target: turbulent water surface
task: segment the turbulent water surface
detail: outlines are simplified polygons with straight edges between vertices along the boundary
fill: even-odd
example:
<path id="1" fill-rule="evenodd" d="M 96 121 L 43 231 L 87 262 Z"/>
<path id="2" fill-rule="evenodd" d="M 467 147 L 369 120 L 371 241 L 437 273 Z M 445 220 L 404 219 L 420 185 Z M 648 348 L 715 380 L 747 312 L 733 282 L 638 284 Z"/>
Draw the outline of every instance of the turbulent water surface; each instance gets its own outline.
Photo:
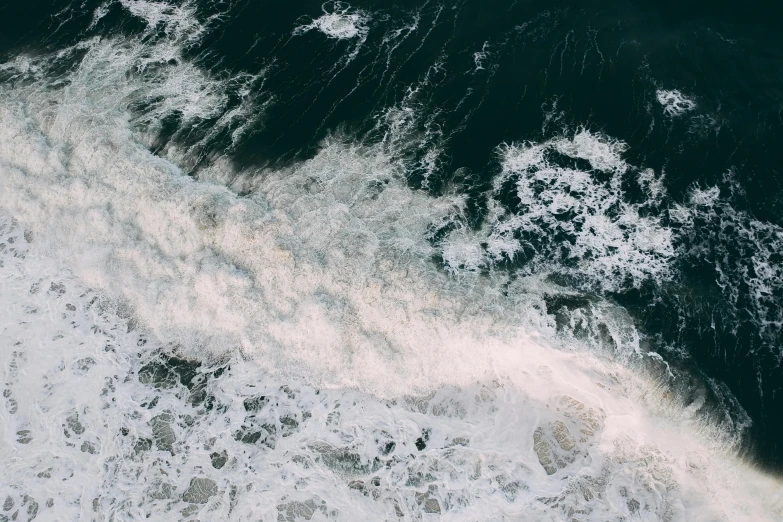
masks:
<path id="1" fill-rule="evenodd" d="M 764 521 L 783 520 L 783 194 L 778 147 L 783 137 L 783 43 L 776 12 L 745 6 L 634 1 L 548 2 L 509 0 L 309 2 L 185 0 L 46 1 L 0 3 L 0 476 L 0 520 L 153 520 Z"/>

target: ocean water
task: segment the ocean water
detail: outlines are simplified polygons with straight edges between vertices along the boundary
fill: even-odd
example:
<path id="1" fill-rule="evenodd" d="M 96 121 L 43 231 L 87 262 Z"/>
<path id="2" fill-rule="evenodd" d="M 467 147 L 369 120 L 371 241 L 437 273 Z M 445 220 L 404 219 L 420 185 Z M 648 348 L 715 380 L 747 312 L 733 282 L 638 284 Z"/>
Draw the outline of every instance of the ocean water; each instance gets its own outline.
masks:
<path id="1" fill-rule="evenodd" d="M 776 9 L 708 3 L 460 1 L 343 2 L 86 0 L 0 4 L 0 499 L 0 520 L 213 520 L 696 521 L 783 520 L 783 393 L 783 199 L 777 145 L 783 137 L 783 49 Z"/>

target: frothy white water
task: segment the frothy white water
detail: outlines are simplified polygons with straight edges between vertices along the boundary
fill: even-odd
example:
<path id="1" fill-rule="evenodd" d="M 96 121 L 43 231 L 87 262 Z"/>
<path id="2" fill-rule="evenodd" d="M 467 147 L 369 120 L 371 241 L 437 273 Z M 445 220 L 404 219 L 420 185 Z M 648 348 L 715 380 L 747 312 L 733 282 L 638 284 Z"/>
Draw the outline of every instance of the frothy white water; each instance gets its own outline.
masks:
<path id="1" fill-rule="evenodd" d="M 704 421 L 702 397 L 685 408 L 667 387 L 580 347 L 575 339 L 564 349 L 541 294 L 559 290 L 531 276 L 508 283 L 501 275 L 474 277 L 470 261 L 450 262 L 472 246 L 476 264 L 488 262 L 486 251 L 461 227 L 464 202 L 460 196 L 434 198 L 407 188 L 405 161 L 394 156 L 405 144 L 406 119 L 388 118 L 389 136 L 376 147 L 330 138 L 314 158 L 284 170 L 238 173 L 219 160 L 194 183 L 174 163 L 148 152 L 146 122 L 135 121 L 127 100 L 150 100 L 162 116 L 181 109 L 203 119 L 222 105 L 221 83 L 186 64 L 173 66 L 185 78 L 203 82 L 202 95 L 168 84 L 173 77 L 150 66 L 148 75 L 125 76 L 143 56 L 125 41 L 90 42 L 74 73 L 54 91 L 30 83 L 47 64 L 21 58 L 3 72 L 18 76 L 0 88 L 0 208 L 0 277 L 3 391 L 1 461 L 10 479 L 0 484 L 0 499 L 18 519 L 143 518 L 322 520 L 392 519 L 601 520 L 636 517 L 649 520 L 772 520 L 781 516 L 778 482 L 755 473 L 730 457 L 735 433 Z M 570 207 L 586 216 L 606 211 L 602 199 L 614 199 L 621 208 L 621 225 L 607 212 L 588 234 L 571 228 L 582 248 L 608 255 L 625 252 L 617 264 L 632 277 L 664 277 L 670 244 L 658 221 L 641 219 L 638 207 L 624 203 L 617 175 L 629 169 L 621 159 L 622 144 L 588 132 L 542 144 L 507 147 L 498 187 L 512 180 L 519 195 L 543 185 L 543 206 L 572 197 Z M 626 362 L 641 357 L 638 335 L 620 309 L 599 301 L 578 322 L 601 318 Z M 204 362 L 188 379 L 179 378 L 160 351 Z M 659 178 L 645 170 L 638 181 L 654 203 L 662 189 Z M 589 163 L 593 173 L 560 166 L 546 156 L 552 153 Z M 433 225 L 457 227 L 439 246 L 427 241 Z M 579 266 L 600 278 L 608 275 L 591 253 Z M 542 207 L 531 226 L 558 226 Z M 438 253 L 458 277 L 448 277 L 430 261 Z M 175 57 L 183 44 L 189 29 L 173 33 Z M 519 248 L 513 235 L 494 234 L 495 241 Z M 9 214 L 19 218 L 26 231 L 10 222 Z M 634 273 L 631 260 L 646 262 Z M 170 43 L 152 43 L 161 53 Z"/>
<path id="2" fill-rule="evenodd" d="M 0 276 L 3 397 L 0 463 L 5 471 L 0 493 L 5 516 L 19 520 L 140 519 L 163 520 L 178 516 L 206 520 L 354 520 L 376 518 L 415 520 L 663 520 L 774 520 L 781 515 L 780 483 L 755 473 L 703 441 L 709 430 L 695 436 L 696 423 L 667 394 L 619 366 L 586 354 L 569 354 L 528 341 L 503 351 L 484 338 L 482 358 L 492 354 L 493 368 L 469 384 L 436 387 L 425 395 L 400 395 L 383 401 L 360 390 L 320 388 L 264 371 L 270 360 L 249 361 L 236 353 L 182 369 L 157 354 L 173 351 L 147 332 L 130 329 L 115 307 L 73 278 L 61 260 L 43 256 L 37 238 L 2 215 L 0 219 Z"/>
<path id="3" fill-rule="evenodd" d="M 366 26 L 367 16 L 360 12 L 348 13 L 349 6 L 345 6 L 341 3 L 337 2 L 334 8 L 334 12 L 326 12 L 321 16 L 314 20 L 309 24 L 295 28 L 294 34 L 299 34 L 307 32 L 313 29 L 319 30 L 327 36 L 331 38 L 342 39 L 349 39 L 366 35 L 368 30 Z"/>
<path id="4" fill-rule="evenodd" d="M 500 284 L 489 279 L 449 280 L 429 260 L 437 251 L 426 239 L 432 225 L 460 219 L 463 202 L 460 197 L 434 199 L 406 187 L 401 168 L 383 153 L 384 146 L 364 147 L 331 140 L 314 159 L 284 171 L 258 173 L 241 188 L 252 195 L 241 199 L 222 186 L 193 182 L 172 165 L 139 146 L 123 126 L 113 127 L 95 107 L 57 106 L 59 99 L 73 100 L 68 88 L 56 93 L 7 91 L 7 102 L 0 109 L 4 125 L 0 148 L 5 206 L 26 221 L 45 247 L 71 260 L 76 276 L 120 300 L 162 341 L 183 344 L 192 355 L 217 354 L 239 348 L 252 357 L 270 361 L 271 367 L 302 374 L 325 385 L 358 386 L 381 395 L 471 381 L 492 368 L 491 351 L 476 354 L 476 346 L 506 350 L 524 345 L 531 332 L 554 331 L 538 290 L 528 291 L 529 281 L 516 281 L 509 296 L 502 296 Z M 237 175 L 219 164 L 201 177 L 242 182 Z M 616 343 L 630 352 L 638 352 L 638 341 Z M 28 116 L 30 109 L 40 105 L 47 110 Z M 117 105 L 108 103 L 109 116 Z"/>
<path id="5" fill-rule="evenodd" d="M 723 190 L 717 186 L 707 187 L 692 187 L 687 205 L 677 205 L 669 211 L 671 218 L 682 226 L 682 235 L 687 238 L 692 253 L 697 257 L 703 257 L 711 260 L 715 269 L 718 283 L 722 289 L 732 314 L 737 317 L 747 310 L 749 318 L 764 339 L 773 346 L 783 329 L 783 308 L 778 297 L 783 294 L 783 266 L 780 261 L 780 254 L 783 250 L 783 227 L 756 219 L 751 213 L 735 209 L 732 202 L 741 190 L 734 177 L 734 173 L 730 170 L 724 177 Z M 778 350 L 777 357 L 783 356 L 783 351 Z M 703 252 L 712 252 L 711 256 L 704 256 Z"/>
<path id="6" fill-rule="evenodd" d="M 506 145 L 499 149 L 502 172 L 494 181 L 494 188 L 488 199 L 490 212 L 485 229 L 477 233 L 455 234 L 445 241 L 444 259 L 451 268 L 474 270 L 507 259 L 513 260 L 520 256 L 530 258 L 533 266 L 555 260 L 561 272 L 568 272 L 610 291 L 629 286 L 638 286 L 646 280 L 665 281 L 670 277 L 674 251 L 672 230 L 663 225 L 659 217 L 644 210 L 655 210 L 666 193 L 661 180 L 652 170 L 635 171 L 621 158 L 626 144 L 582 129 L 572 136 L 554 139 L 546 142 Z M 644 202 L 631 204 L 623 188 L 623 177 L 630 172 L 636 176 L 639 187 L 645 194 Z M 510 209 L 503 201 L 505 190 L 517 198 L 517 205 Z M 582 160 L 586 166 L 577 166 L 574 160 Z"/>
<path id="7" fill-rule="evenodd" d="M 333 142 L 314 159 L 289 171 L 262 174 L 252 196 L 242 199 L 220 186 L 194 183 L 174 167 L 133 142 L 125 128 L 96 124 L 100 115 L 64 108 L 55 115 L 43 113 L 39 122 L 32 121 L 13 100 L 2 108 L 5 133 L 2 138 L 4 205 L 28 221 L 43 243 L 73 260 L 75 273 L 89 284 L 122 298 L 139 319 L 165 341 L 179 341 L 195 353 L 239 347 L 259 357 L 282 357 L 294 365 L 307 364 L 338 384 L 362 383 L 380 392 L 396 367 L 406 378 L 391 387 L 436 385 L 443 333 L 465 331 L 454 340 L 455 348 L 466 355 L 454 362 L 453 376 L 475 371 L 469 357 L 476 340 L 468 327 L 457 324 L 463 301 L 450 299 L 448 285 L 427 260 L 433 249 L 425 240 L 428 224 L 460 211 L 460 198 L 435 200 L 409 190 L 384 155 Z M 445 316 L 444 324 L 430 324 L 433 312 Z M 493 329 L 494 319 L 488 315 L 481 328 Z M 382 355 L 385 364 L 366 364 Z M 491 297 L 475 301 L 491 306 Z M 405 330 L 397 328 L 397 321 L 409 324 Z"/>
<path id="8" fill-rule="evenodd" d="M 678 90 L 666 90 L 660 89 L 656 91 L 656 99 L 661 105 L 666 115 L 670 117 L 678 117 L 695 109 L 697 105 L 695 101 L 689 98 Z"/>
<path id="9" fill-rule="evenodd" d="M 193 7 L 187 2 L 180 6 L 144 1 L 127 1 L 120 4 L 130 13 L 147 23 L 141 38 L 88 39 L 54 53 L 35 56 L 21 55 L 0 66 L 0 76 L 9 85 L 26 85 L 31 96 L 43 96 L 45 89 L 66 87 L 57 107 L 70 106 L 75 110 L 84 110 L 100 119 L 103 125 L 113 125 L 112 118 L 120 118 L 136 131 L 136 138 L 186 168 L 191 169 L 207 156 L 215 156 L 209 145 L 222 136 L 222 152 L 229 151 L 259 122 L 272 98 L 264 89 L 264 69 L 256 74 L 241 73 L 219 77 L 209 75 L 184 56 L 186 50 L 205 34 L 207 28 L 196 20 Z M 164 126 L 173 122 L 179 129 L 172 139 L 158 143 L 166 131 Z M 95 13 L 96 22 L 109 11 L 104 6 Z M 47 115 L 39 113 L 39 118 L 59 118 L 56 110 Z M 89 117 L 79 123 L 88 125 Z"/>
<path id="10" fill-rule="evenodd" d="M 489 43 L 487 40 L 482 46 L 482 50 L 473 53 L 474 66 L 475 64 L 474 73 L 485 69 L 485 61 L 491 54 L 489 50 Z"/>
<path id="11" fill-rule="evenodd" d="M 361 10 L 352 10 L 350 5 L 343 2 L 333 1 L 324 3 L 322 10 L 324 14 L 309 23 L 295 27 L 293 31 L 294 36 L 301 35 L 313 30 L 318 30 L 330 39 L 343 40 L 356 40 L 355 45 L 351 48 L 343 63 L 347 63 L 355 58 L 366 40 L 369 30 L 370 15 Z"/>

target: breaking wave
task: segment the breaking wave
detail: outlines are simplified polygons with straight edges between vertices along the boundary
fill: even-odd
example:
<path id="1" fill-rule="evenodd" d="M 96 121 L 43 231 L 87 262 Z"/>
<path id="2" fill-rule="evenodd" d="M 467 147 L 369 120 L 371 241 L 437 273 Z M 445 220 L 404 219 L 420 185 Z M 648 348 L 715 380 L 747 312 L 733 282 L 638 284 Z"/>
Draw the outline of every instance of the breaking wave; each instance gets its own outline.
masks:
<path id="1" fill-rule="evenodd" d="M 610 293 L 673 281 L 687 243 L 698 251 L 705 226 L 714 237 L 739 231 L 738 249 L 714 256 L 735 310 L 751 307 L 764 329 L 780 329 L 780 229 L 735 209 L 719 188 L 692 187 L 688 202 L 675 204 L 665 191 L 662 173 L 627 163 L 625 142 L 585 128 L 537 142 L 497 144 L 497 172 L 483 198 L 487 212 L 480 227 L 470 226 L 469 197 L 455 190 L 436 195 L 410 188 L 413 177 L 425 188 L 440 164 L 446 137 L 433 118 L 423 118 L 415 95 L 430 82 L 429 72 L 397 104 L 377 115 L 368 140 L 335 130 L 308 159 L 273 168 L 238 168 L 229 154 L 275 103 L 264 75 L 207 73 L 187 52 L 210 27 L 188 3 L 120 2 L 121 8 L 145 23 L 140 36 L 93 38 L 50 54 L 17 56 L 0 67 L 0 277 L 4 427 L 0 457 L 8 478 L 0 487 L 3 510 L 15 517 L 150 519 L 181 517 L 281 520 L 433 519 L 622 520 L 772 520 L 782 515 L 777 481 L 750 468 L 737 457 L 751 419 L 723 385 L 665 362 Z M 293 38 L 317 29 L 336 45 L 349 45 L 343 66 L 355 58 L 369 33 L 370 14 L 335 1 L 322 6 L 324 14 L 292 29 Z M 113 6 L 102 6 L 92 20 L 97 27 Z M 686 103 L 665 95 L 664 111 Z M 474 55 L 478 72 L 490 54 Z"/>

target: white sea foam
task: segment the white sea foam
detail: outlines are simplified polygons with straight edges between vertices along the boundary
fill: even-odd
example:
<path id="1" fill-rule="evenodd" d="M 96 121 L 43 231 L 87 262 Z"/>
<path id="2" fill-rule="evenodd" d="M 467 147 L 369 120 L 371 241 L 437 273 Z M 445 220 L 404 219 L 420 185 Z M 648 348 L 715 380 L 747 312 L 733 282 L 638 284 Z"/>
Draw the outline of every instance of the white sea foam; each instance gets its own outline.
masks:
<path id="1" fill-rule="evenodd" d="M 312 30 L 318 30 L 330 39 L 343 40 L 354 40 L 355 42 L 349 50 L 340 64 L 347 65 L 357 56 L 366 40 L 369 32 L 369 25 L 370 18 L 369 14 L 361 10 L 351 8 L 349 4 L 337 1 L 331 1 L 324 4 L 322 8 L 324 14 L 309 23 L 295 27 L 292 34 L 295 36 L 304 34 Z"/>
<path id="2" fill-rule="evenodd" d="M 327 2 L 323 8 L 324 14 L 314 20 L 309 24 L 299 26 L 294 29 L 294 34 L 302 34 L 314 29 L 318 30 L 330 38 L 341 39 L 365 38 L 369 30 L 367 24 L 369 20 L 369 16 L 362 11 L 358 10 L 351 11 L 350 5 L 340 2 Z"/>
<path id="3" fill-rule="evenodd" d="M 165 520 L 177 516 L 205 519 L 352 520 L 385 517 L 392 519 L 493 520 L 521 519 L 550 520 L 601 520 L 637 517 L 643 520 L 773 520 L 781 516 L 778 481 L 759 475 L 701 441 L 708 432 L 691 410 L 678 407 L 665 388 L 657 389 L 617 365 L 583 354 L 567 354 L 532 341 L 497 334 L 480 339 L 483 350 L 472 359 L 492 357 L 492 367 L 471 382 L 435 388 L 423 395 L 403 394 L 384 401 L 357 390 L 312 387 L 301 381 L 266 372 L 270 360 L 249 361 L 235 352 L 178 373 L 157 354 L 172 351 L 148 332 L 130 329 L 115 307 L 73 277 L 65 267 L 69 262 L 43 256 L 37 236 L 0 216 L 0 294 L 5 304 L 0 311 L 3 395 L 0 463 L 5 471 L 0 494 L 6 514 L 22 521 L 100 518 Z M 464 322 L 480 329 L 478 316 L 470 315 Z M 442 364 L 451 369 L 454 361 L 442 352 Z M 296 341 L 295 332 L 289 332 L 283 342 Z"/>
<path id="4" fill-rule="evenodd" d="M 121 0 L 120 4 L 133 15 L 144 20 L 146 24 L 146 36 L 151 36 L 158 30 L 162 29 L 167 39 L 175 42 L 196 41 L 203 33 L 205 28 L 198 20 L 195 14 L 195 8 L 189 1 L 179 5 L 173 5 L 169 3 L 144 0 Z M 96 21 L 106 14 L 106 10 L 99 6 L 94 19 Z"/>
<path id="5" fill-rule="evenodd" d="M 396 156 L 405 140 L 403 126 L 373 147 L 334 137 L 326 141 L 314 158 L 282 170 L 238 173 L 218 159 L 194 181 L 170 161 L 150 153 L 145 143 L 152 120 L 138 121 L 127 100 L 151 100 L 166 115 L 178 109 L 201 119 L 221 106 L 221 83 L 181 60 L 181 35 L 173 43 L 151 43 L 156 53 L 171 49 L 180 73 L 204 85 L 203 97 L 186 88 L 171 88 L 169 73 L 124 76 L 143 57 L 129 41 L 89 41 L 79 66 L 56 91 L 37 85 L 48 58 L 21 58 L 5 67 L 15 79 L 0 86 L 0 283 L 0 370 L 3 384 L 0 503 L 19 520 L 148 519 L 315 520 L 399 519 L 488 520 L 602 520 L 635 517 L 651 520 L 773 520 L 782 516 L 778 481 L 758 475 L 730 456 L 738 432 L 704 419 L 702 398 L 685 405 L 669 388 L 620 364 L 643 358 L 638 335 L 623 309 L 598 300 L 570 319 L 596 331 L 600 322 L 620 356 L 613 359 L 591 354 L 577 337 L 560 338 L 542 296 L 557 289 L 540 278 L 471 277 L 487 257 L 463 222 L 463 197 L 433 197 L 407 188 L 406 161 Z M 576 244 L 601 252 L 615 246 L 644 263 L 631 277 L 663 277 L 669 240 L 656 219 L 647 222 L 622 198 L 619 175 L 627 172 L 620 143 L 588 132 L 550 142 L 507 147 L 499 186 L 511 179 L 524 198 L 538 178 L 555 200 L 581 211 L 606 210 L 601 198 L 615 198 L 622 213 L 598 216 L 602 227 Z M 186 385 L 157 357 L 163 352 L 203 362 Z M 490 248 L 515 252 L 519 241 L 491 219 Z M 547 157 L 553 152 L 590 163 L 595 172 L 564 168 Z M 432 224 L 453 223 L 455 228 L 439 246 L 427 241 Z M 650 195 L 661 192 L 655 174 L 644 171 L 637 180 Z M 430 261 L 439 253 L 458 277 L 448 277 Z M 601 261 L 582 260 L 581 269 L 602 276 Z M 562 174 L 580 192 L 563 189 L 554 173 Z M 505 211 L 494 196 L 489 202 L 496 217 Z M 226 183 L 248 195 L 240 198 Z"/>
<path id="6" fill-rule="evenodd" d="M 202 37 L 206 30 L 195 18 L 193 9 L 187 2 L 179 7 L 157 2 L 129 1 L 121 4 L 131 13 L 148 23 L 142 39 L 115 38 L 86 40 L 52 54 L 45 54 L 33 57 L 22 55 L 0 66 L 0 71 L 13 83 L 23 84 L 38 83 L 41 89 L 30 89 L 31 96 L 45 96 L 44 90 L 53 85 L 67 85 L 67 92 L 58 104 L 81 104 L 90 111 L 116 110 L 118 115 L 128 119 L 136 131 L 143 131 L 136 136 L 150 146 L 155 146 L 167 120 L 176 119 L 181 130 L 159 153 L 191 169 L 209 152 L 209 145 L 217 136 L 228 135 L 226 147 L 229 151 L 263 116 L 271 97 L 263 88 L 265 70 L 255 74 L 241 73 L 220 78 L 209 76 L 183 55 L 188 46 Z M 62 77 L 59 72 L 75 60 L 79 66 L 75 73 Z M 96 16 L 106 15 L 100 8 Z M 58 116 L 38 114 L 41 118 Z"/>
<path id="7" fill-rule="evenodd" d="M 429 223 L 460 209 L 460 198 L 436 200 L 410 191 L 384 155 L 335 142 L 327 145 L 315 159 L 288 171 L 266 173 L 250 198 L 239 199 L 223 187 L 193 183 L 175 167 L 128 140 L 127 130 L 97 124 L 99 114 L 71 113 L 67 106 L 45 131 L 40 126 L 31 139 L 21 136 L 19 126 L 4 126 L 1 149 L 10 155 L 2 160 L 4 204 L 20 215 L 37 214 L 40 221 L 33 230 L 53 248 L 73 258 L 76 273 L 88 283 L 125 299 L 140 319 L 165 341 L 180 341 L 197 351 L 240 346 L 258 356 L 284 351 L 291 362 L 310 363 L 326 376 L 332 373 L 343 384 L 376 382 L 381 387 L 389 368 L 376 364 L 377 375 L 371 375 L 358 360 L 352 375 L 329 369 L 343 364 L 346 343 L 356 349 L 356 356 L 371 356 L 380 341 L 392 367 L 408 368 L 409 385 L 425 385 L 431 381 L 426 368 L 438 363 L 437 349 L 424 355 L 429 363 L 405 355 L 428 337 L 434 347 L 441 343 L 426 321 L 418 321 L 419 332 L 400 332 L 387 320 L 402 313 L 396 303 L 403 300 L 410 310 L 448 308 L 425 278 L 413 275 L 433 271 L 426 262 L 433 249 L 424 239 Z M 3 107 L 3 121 L 32 123 L 11 104 Z M 298 332 L 302 337 L 281 343 L 279 337 Z M 48 226 L 59 227 L 58 233 L 42 234 Z M 422 281 L 409 289 L 409 279 Z M 80 126 L 86 116 L 93 125 Z M 29 191 L 33 178 L 38 188 Z"/>
<path id="8" fill-rule="evenodd" d="M 678 117 L 695 109 L 697 105 L 695 101 L 682 93 L 678 90 L 666 90 L 660 89 L 656 91 L 656 98 L 663 108 L 666 115 L 670 117 Z"/>
<path id="9" fill-rule="evenodd" d="M 474 53 L 473 54 L 474 66 L 475 64 L 474 73 L 485 69 L 484 64 L 485 60 L 490 56 L 489 46 L 489 42 L 486 40 L 482 46 L 482 50 Z"/>
<path id="10" fill-rule="evenodd" d="M 659 178 L 649 169 L 637 174 L 637 181 L 651 199 L 639 204 L 629 203 L 622 186 L 623 177 L 632 169 L 621 157 L 626 144 L 582 129 L 571 137 L 557 138 L 546 142 L 505 145 L 500 148 L 501 174 L 494 180 L 494 189 L 489 198 L 490 212 L 486 228 L 473 236 L 473 242 L 486 245 L 484 259 L 479 260 L 476 253 L 471 254 L 471 266 L 489 266 L 504 259 L 514 260 L 519 255 L 532 256 L 532 266 L 558 257 L 558 270 L 572 273 L 606 290 L 614 290 L 630 285 L 637 286 L 647 280 L 663 281 L 670 277 L 674 250 L 672 240 L 673 232 L 652 215 L 644 216 L 641 207 L 659 204 L 665 191 Z M 467 250 L 462 248 L 457 249 L 447 238 L 444 258 L 453 269 L 466 265 L 461 258 Z M 500 200 L 504 187 L 510 185 L 519 202 L 513 209 Z M 579 168 L 553 156 L 558 154 L 570 161 L 578 159 L 587 161 L 587 167 Z"/>
<path id="11" fill-rule="evenodd" d="M 780 261 L 780 253 L 783 249 L 783 227 L 756 219 L 750 212 L 738 210 L 732 205 L 733 191 L 740 190 L 730 171 L 724 179 L 725 195 L 717 185 L 708 188 L 694 187 L 690 190 L 688 205 L 676 205 L 670 212 L 672 219 L 682 226 L 681 234 L 689 245 L 691 253 L 702 260 L 713 264 L 717 280 L 735 317 L 741 315 L 743 310 L 748 310 L 747 316 L 765 340 L 774 345 L 783 327 L 783 311 L 778 298 L 783 292 L 783 266 Z"/>
<path id="12" fill-rule="evenodd" d="M 421 177 L 421 187 L 429 188 L 431 176 L 442 166 L 443 149 L 447 140 L 439 123 L 440 110 L 427 110 L 426 104 L 421 101 L 433 87 L 439 84 L 445 76 L 442 62 L 435 62 L 414 85 L 408 87 L 405 95 L 399 103 L 380 112 L 375 117 L 376 124 L 370 134 L 381 142 L 384 153 L 388 155 L 391 162 L 397 163 L 404 171 L 406 176 L 416 175 Z"/>

